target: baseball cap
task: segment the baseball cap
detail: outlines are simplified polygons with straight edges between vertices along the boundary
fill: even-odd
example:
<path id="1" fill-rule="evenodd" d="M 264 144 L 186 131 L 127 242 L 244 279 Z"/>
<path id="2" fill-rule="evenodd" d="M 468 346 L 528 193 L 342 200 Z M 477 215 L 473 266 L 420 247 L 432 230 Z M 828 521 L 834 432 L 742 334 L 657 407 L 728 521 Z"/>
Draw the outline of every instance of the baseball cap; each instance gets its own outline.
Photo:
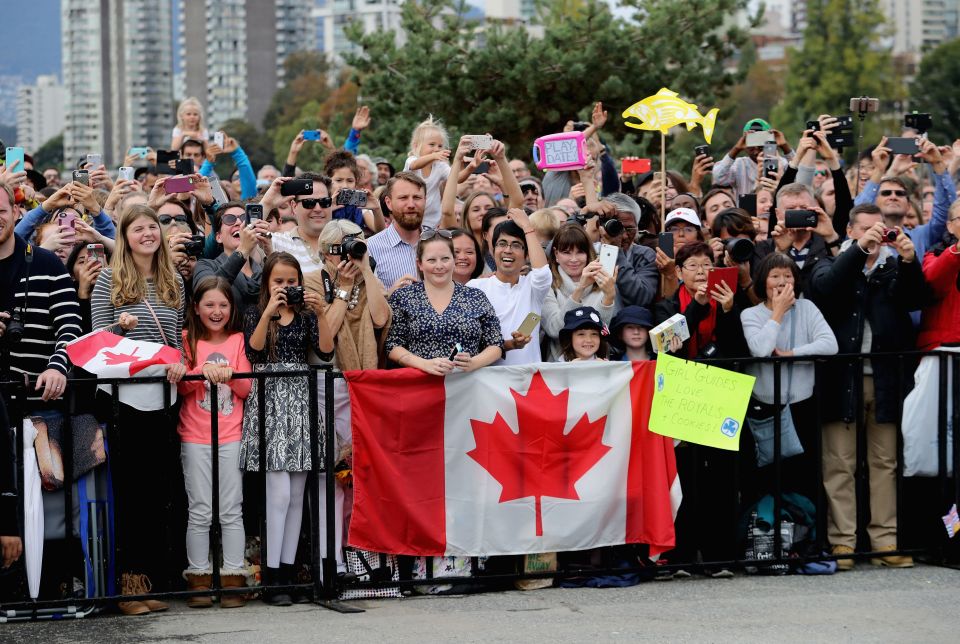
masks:
<path id="1" fill-rule="evenodd" d="M 688 223 L 699 228 L 702 224 L 699 217 L 696 212 L 688 208 L 678 208 L 667 213 L 664 225 L 664 230 L 673 223 L 680 221 Z"/>
<path id="2" fill-rule="evenodd" d="M 745 133 L 751 131 L 764 131 L 771 130 L 772 126 L 765 120 L 761 118 L 755 118 L 750 120 L 744 125 L 743 132 Z"/>

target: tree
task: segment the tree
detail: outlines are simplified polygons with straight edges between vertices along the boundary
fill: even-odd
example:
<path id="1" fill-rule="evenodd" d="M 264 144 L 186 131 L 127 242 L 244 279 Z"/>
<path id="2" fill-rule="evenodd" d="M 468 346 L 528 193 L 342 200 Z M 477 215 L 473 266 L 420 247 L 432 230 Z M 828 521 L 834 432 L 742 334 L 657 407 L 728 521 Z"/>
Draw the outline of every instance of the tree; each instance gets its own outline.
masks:
<path id="1" fill-rule="evenodd" d="M 276 164 L 270 139 L 267 135 L 257 129 L 253 124 L 241 119 L 230 119 L 224 123 L 221 129 L 228 135 L 236 139 L 247 155 L 255 169 L 267 164 Z M 215 168 L 219 177 L 229 177 L 235 167 L 230 154 L 223 154 L 218 157 Z"/>
<path id="2" fill-rule="evenodd" d="M 49 167 L 53 167 L 57 169 L 62 169 L 64 162 L 63 134 L 62 133 L 45 142 L 33 153 L 34 167 L 39 171 Z"/>
<path id="3" fill-rule="evenodd" d="M 304 105 L 311 101 L 323 101 L 332 91 L 329 83 L 330 65 L 324 54 L 317 51 L 301 51 L 290 54 L 284 61 L 284 85 L 274 94 L 267 112 L 264 117 L 263 128 L 269 132 L 279 125 L 289 123 L 299 115 Z"/>
<path id="4" fill-rule="evenodd" d="M 586 117 L 594 101 L 602 101 L 610 116 L 607 127 L 614 139 L 635 131 L 625 127 L 619 114 L 635 102 L 667 86 L 696 103 L 707 104 L 728 93 L 737 76 L 726 69 L 726 61 L 745 40 L 745 33 L 737 27 L 717 28 L 731 12 L 745 8 L 747 0 L 621 0 L 621 6 L 634 12 L 633 18 L 615 17 L 602 0 L 586 0 L 562 19 L 545 25 L 543 38 L 535 38 L 522 28 L 493 24 L 482 25 L 465 17 L 467 5 L 461 0 L 409 0 L 402 5 L 401 22 L 406 41 L 398 45 L 393 32 L 364 34 L 360 24 L 347 25 L 346 33 L 359 50 L 344 57 L 354 69 L 364 102 L 370 105 L 375 121 L 364 141 L 397 151 L 406 150 L 413 127 L 430 113 L 443 119 L 454 139 L 461 134 L 490 132 L 512 146 L 511 154 L 529 158 L 530 143 L 538 136 L 559 131 L 567 120 Z"/>
<path id="5" fill-rule="evenodd" d="M 914 81 L 911 86 L 910 99 L 911 108 L 917 111 L 931 113 L 933 126 L 930 132 L 931 138 L 942 142 L 953 140 L 960 128 L 960 96 L 957 96 L 956 88 L 960 83 L 960 40 L 951 40 L 928 52 L 921 61 Z"/>
<path id="6" fill-rule="evenodd" d="M 802 48 L 789 50 L 784 100 L 772 113 L 772 124 L 793 139 L 802 131 L 806 121 L 814 119 L 820 114 L 846 114 L 851 96 L 865 96 L 876 97 L 889 107 L 903 98 L 902 82 L 891 73 L 893 66 L 889 50 L 882 48 L 880 42 L 888 30 L 877 0 L 807 0 L 807 23 Z M 877 115 L 867 122 L 865 140 L 874 141 L 885 128 L 890 126 L 889 117 Z"/>
<path id="7" fill-rule="evenodd" d="M 358 88 L 353 82 L 345 82 L 336 88 L 323 102 L 311 101 L 303 105 L 299 114 L 291 121 L 277 125 L 271 133 L 274 156 L 279 160 L 286 159 L 291 142 L 301 130 L 323 129 L 329 133 L 335 145 L 339 148 L 348 135 L 357 104 Z M 298 157 L 298 167 L 317 171 L 321 170 L 324 157 L 328 154 L 325 148 L 317 142 L 305 142 Z"/>

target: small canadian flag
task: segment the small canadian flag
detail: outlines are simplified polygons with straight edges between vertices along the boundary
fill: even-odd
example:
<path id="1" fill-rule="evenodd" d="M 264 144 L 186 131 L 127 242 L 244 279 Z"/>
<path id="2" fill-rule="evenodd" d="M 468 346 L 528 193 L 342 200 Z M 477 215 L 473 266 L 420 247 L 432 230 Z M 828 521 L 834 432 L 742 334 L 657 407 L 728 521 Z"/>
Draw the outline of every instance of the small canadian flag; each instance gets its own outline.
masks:
<path id="1" fill-rule="evenodd" d="M 165 374 L 166 366 L 181 361 L 181 351 L 163 344 L 128 339 L 105 330 L 101 330 L 81 337 L 67 345 L 66 350 L 72 364 L 101 378 L 129 378 L 135 376 L 156 376 Z M 163 409 L 163 395 L 160 386 L 153 384 L 143 385 L 124 385 L 119 387 L 119 401 L 143 411 Z M 176 401 L 176 388 L 172 387 L 171 402 Z M 110 392 L 111 388 L 101 384 L 100 389 Z"/>

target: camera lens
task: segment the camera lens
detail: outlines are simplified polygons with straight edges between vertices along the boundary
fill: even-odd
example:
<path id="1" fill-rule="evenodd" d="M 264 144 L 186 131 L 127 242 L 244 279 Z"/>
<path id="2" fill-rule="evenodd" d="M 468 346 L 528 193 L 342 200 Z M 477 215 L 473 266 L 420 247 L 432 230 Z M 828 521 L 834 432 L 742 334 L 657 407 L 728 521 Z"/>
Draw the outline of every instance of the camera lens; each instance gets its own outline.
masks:
<path id="1" fill-rule="evenodd" d="M 618 220 L 620 219 L 612 218 L 603 222 L 603 226 L 604 230 L 609 237 L 614 237 L 621 235 L 624 231 L 624 225 Z"/>
<path id="2" fill-rule="evenodd" d="M 889 243 L 895 242 L 898 234 L 896 229 L 886 229 L 884 232 L 884 240 Z"/>
<path id="3" fill-rule="evenodd" d="M 735 263 L 743 263 L 750 260 L 754 251 L 754 244 L 748 239 L 740 238 L 726 240 L 726 249 Z"/>
<path id="4" fill-rule="evenodd" d="M 345 239 L 341 246 L 341 253 L 344 257 L 348 255 L 350 257 L 356 259 L 362 259 L 367 250 L 367 246 L 363 241 L 356 239 Z"/>
<path id="5" fill-rule="evenodd" d="M 9 319 L 6 324 L 6 329 L 3 336 L 6 341 L 12 344 L 19 343 L 22 338 L 24 330 L 19 311 L 12 311 Z"/>

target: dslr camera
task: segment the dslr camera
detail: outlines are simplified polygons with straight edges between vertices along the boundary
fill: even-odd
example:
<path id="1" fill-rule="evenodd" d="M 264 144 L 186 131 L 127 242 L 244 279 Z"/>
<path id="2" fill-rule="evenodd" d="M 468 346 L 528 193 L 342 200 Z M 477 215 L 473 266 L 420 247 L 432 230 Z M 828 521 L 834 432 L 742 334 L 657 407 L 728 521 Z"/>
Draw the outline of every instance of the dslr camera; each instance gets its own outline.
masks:
<path id="1" fill-rule="evenodd" d="M 6 322 L 6 329 L 3 335 L 3 339 L 10 344 L 18 344 L 23 336 L 24 328 L 20 310 L 15 309 L 8 312 L 10 317 Z"/>
<path id="2" fill-rule="evenodd" d="M 286 304 L 291 306 L 296 305 L 300 305 L 304 303 L 304 286 L 287 286 L 285 289 Z"/>
<path id="3" fill-rule="evenodd" d="M 198 258 L 202 256 L 205 243 L 205 238 L 201 235 L 192 235 L 189 241 L 184 241 L 184 252 L 189 256 Z"/>
<path id="4" fill-rule="evenodd" d="M 344 262 L 350 259 L 362 259 L 367 250 L 367 246 L 365 242 L 359 238 L 359 234 L 352 234 L 344 237 L 340 244 L 331 244 L 328 253 L 339 255 Z"/>

